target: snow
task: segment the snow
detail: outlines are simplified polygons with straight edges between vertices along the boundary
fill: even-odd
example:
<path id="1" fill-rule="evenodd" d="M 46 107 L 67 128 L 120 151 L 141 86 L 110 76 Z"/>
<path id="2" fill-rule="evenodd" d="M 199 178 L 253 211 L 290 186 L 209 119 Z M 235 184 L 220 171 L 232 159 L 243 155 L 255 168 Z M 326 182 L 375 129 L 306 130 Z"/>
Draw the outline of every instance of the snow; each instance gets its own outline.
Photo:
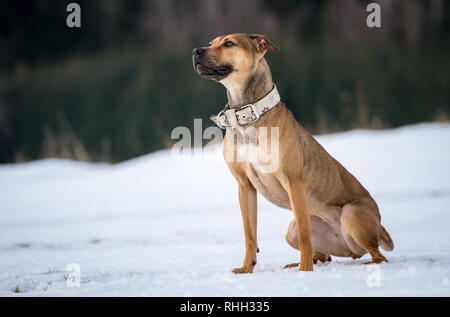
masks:
<path id="1" fill-rule="evenodd" d="M 203 159 L 175 160 L 168 151 L 161 151 L 117 164 L 90 164 L 58 159 L 41 160 L 24 164 L 0 164 L 0 296 L 450 296 L 450 290 L 450 147 L 450 124 L 424 123 L 391 130 L 374 131 L 356 130 L 317 137 L 320 143 L 353 174 L 371 193 L 380 207 L 383 224 L 390 233 L 395 243 L 394 252 L 383 252 L 390 262 L 379 265 L 362 265 L 369 255 L 357 260 L 334 257 L 331 263 L 315 265 L 314 272 L 300 272 L 295 269 L 282 269 L 285 264 L 299 261 L 299 253 L 287 245 L 284 238 L 292 213 L 272 205 L 259 196 L 258 241 L 260 252 L 254 274 L 234 275 L 230 270 L 241 265 L 245 251 L 242 222 L 237 197 L 237 185 L 218 153 L 207 155 Z M 73 284 L 70 263 L 80 265 L 80 286 Z"/>

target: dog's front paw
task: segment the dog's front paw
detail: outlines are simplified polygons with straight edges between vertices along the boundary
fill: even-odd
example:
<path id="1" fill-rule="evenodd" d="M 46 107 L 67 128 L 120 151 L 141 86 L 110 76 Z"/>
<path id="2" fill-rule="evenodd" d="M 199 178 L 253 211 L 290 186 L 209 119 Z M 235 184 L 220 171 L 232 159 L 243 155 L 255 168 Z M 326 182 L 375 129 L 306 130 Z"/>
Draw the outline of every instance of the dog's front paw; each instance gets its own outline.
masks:
<path id="1" fill-rule="evenodd" d="M 251 267 L 244 267 L 240 268 L 236 268 L 231 271 L 235 274 L 246 274 L 253 273 L 253 267 L 249 268 Z"/>
<path id="2" fill-rule="evenodd" d="M 299 271 L 313 271 L 313 261 L 301 261 L 299 268 Z"/>

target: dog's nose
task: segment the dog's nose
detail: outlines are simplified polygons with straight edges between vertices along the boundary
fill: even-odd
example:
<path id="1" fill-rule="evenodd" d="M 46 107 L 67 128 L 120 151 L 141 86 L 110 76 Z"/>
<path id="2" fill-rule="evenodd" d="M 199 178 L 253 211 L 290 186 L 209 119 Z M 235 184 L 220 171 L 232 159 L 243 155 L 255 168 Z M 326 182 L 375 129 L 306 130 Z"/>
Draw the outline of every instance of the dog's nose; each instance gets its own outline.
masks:
<path id="1" fill-rule="evenodd" d="M 193 51 L 193 55 L 197 55 L 199 56 L 204 54 L 205 53 L 205 49 L 203 48 L 195 48 Z"/>

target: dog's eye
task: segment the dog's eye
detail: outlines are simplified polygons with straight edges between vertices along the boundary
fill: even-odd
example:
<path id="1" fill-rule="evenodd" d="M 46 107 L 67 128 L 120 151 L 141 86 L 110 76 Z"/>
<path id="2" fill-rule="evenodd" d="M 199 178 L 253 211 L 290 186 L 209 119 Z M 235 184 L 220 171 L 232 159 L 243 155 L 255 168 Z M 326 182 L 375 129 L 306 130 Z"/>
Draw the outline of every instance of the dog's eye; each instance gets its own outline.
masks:
<path id="1" fill-rule="evenodd" d="M 235 44 L 233 42 L 229 41 L 228 41 L 224 43 L 224 46 L 229 47 L 233 46 Z"/>

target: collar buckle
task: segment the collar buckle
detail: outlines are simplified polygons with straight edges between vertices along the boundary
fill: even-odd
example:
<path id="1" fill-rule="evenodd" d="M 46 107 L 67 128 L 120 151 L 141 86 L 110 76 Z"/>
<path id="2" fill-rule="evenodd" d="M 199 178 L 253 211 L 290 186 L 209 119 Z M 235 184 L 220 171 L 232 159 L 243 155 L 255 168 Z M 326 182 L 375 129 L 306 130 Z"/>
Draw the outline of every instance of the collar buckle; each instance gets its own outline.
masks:
<path id="1" fill-rule="evenodd" d="M 244 106 L 239 109 L 242 110 L 246 108 L 250 107 L 252 111 L 255 116 L 255 119 L 247 122 L 247 123 L 251 123 L 256 122 L 259 118 L 260 116 L 254 104 L 248 104 Z"/>

